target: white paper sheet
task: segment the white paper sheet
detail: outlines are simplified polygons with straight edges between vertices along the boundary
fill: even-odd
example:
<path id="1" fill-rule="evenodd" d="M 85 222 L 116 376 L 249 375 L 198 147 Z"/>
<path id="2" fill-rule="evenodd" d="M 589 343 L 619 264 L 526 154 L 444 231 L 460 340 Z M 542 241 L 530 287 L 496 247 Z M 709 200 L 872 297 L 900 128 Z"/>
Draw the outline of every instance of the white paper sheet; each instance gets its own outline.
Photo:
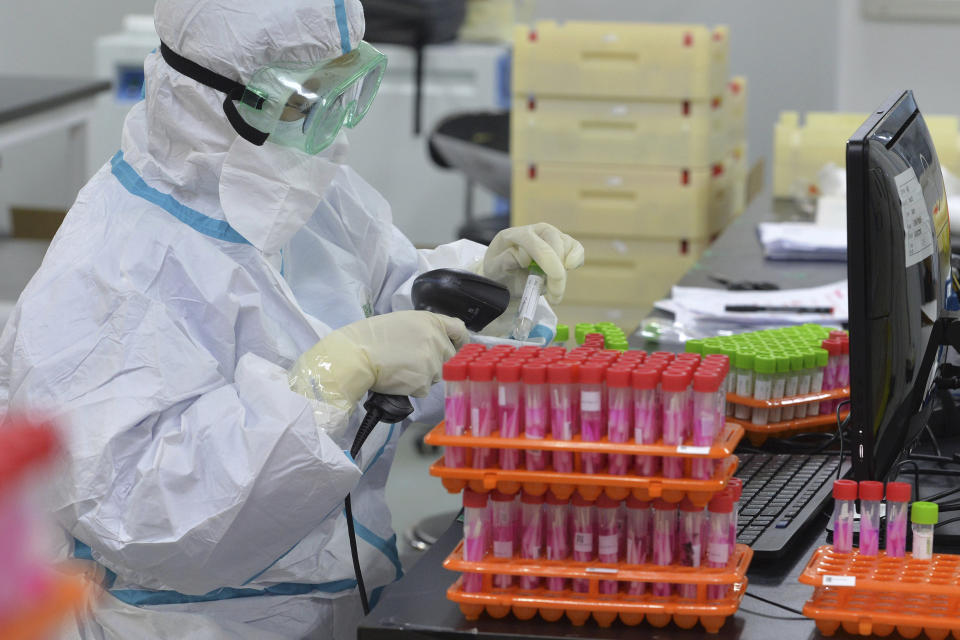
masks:
<path id="1" fill-rule="evenodd" d="M 722 289 L 674 286 L 672 290 L 672 298 L 667 305 L 658 302 L 657 308 L 667 308 L 675 313 L 676 320 L 682 324 L 695 323 L 699 321 L 719 320 L 747 325 L 801 324 L 810 322 L 835 325 L 848 320 L 848 295 L 847 280 L 813 288 L 772 291 L 728 291 Z M 772 312 L 738 313 L 726 311 L 726 307 L 732 305 L 748 305 L 768 307 L 832 307 L 833 314 L 784 313 Z"/>
<path id="2" fill-rule="evenodd" d="M 845 228 L 824 227 L 810 223 L 760 223 L 757 230 L 767 259 L 777 260 L 846 261 L 847 234 Z"/>

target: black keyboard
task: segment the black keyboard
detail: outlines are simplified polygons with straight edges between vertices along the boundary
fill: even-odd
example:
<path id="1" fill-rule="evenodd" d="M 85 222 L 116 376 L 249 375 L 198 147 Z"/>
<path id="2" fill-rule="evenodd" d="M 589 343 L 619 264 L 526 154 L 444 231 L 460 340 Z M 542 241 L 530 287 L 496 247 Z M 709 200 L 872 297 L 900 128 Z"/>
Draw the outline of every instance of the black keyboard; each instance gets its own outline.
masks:
<path id="1" fill-rule="evenodd" d="M 740 463 L 735 475 L 743 481 L 743 491 L 740 504 L 737 540 L 741 543 L 751 546 L 757 559 L 771 559 L 783 555 L 794 539 L 820 512 L 830 497 L 833 481 L 836 477 L 840 458 L 836 455 L 828 455 L 739 453 Z"/>

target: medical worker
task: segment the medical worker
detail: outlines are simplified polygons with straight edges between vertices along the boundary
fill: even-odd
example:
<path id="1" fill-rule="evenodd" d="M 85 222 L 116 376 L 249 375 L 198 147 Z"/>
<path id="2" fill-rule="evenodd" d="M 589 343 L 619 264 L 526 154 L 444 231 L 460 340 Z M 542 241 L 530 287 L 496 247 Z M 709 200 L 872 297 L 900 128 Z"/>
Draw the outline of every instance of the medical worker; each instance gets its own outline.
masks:
<path id="1" fill-rule="evenodd" d="M 440 266 L 475 269 L 520 291 L 531 258 L 548 274 L 548 299 L 559 300 L 568 271 L 583 262 L 581 245 L 548 225 L 508 229 L 487 248 L 464 240 L 419 253 L 392 223 L 389 203 L 347 166 L 343 128 L 358 125 L 375 96 L 387 60 L 363 39 L 364 17 L 359 0 L 157 0 L 154 21 L 163 46 L 145 59 L 146 99 L 134 107 L 125 122 L 120 150 L 83 188 L 0 337 L 0 411 L 55 411 L 65 432 L 66 458 L 53 505 L 71 554 L 102 566 L 107 591 L 95 612 L 74 631 L 82 638 L 351 638 L 361 613 L 342 502 L 351 493 L 365 581 L 374 604 L 383 586 L 402 576 L 384 487 L 402 425 L 379 425 L 355 460 L 347 453 L 362 415 L 359 404 L 369 390 L 420 397 L 416 419 L 438 420 L 441 365 L 469 337 L 461 321 L 411 309 L 410 288 L 415 275 Z M 544 304 L 536 332 L 549 338 L 555 319 Z M 391 140 L 384 139 L 381 153 L 391 155 Z"/>

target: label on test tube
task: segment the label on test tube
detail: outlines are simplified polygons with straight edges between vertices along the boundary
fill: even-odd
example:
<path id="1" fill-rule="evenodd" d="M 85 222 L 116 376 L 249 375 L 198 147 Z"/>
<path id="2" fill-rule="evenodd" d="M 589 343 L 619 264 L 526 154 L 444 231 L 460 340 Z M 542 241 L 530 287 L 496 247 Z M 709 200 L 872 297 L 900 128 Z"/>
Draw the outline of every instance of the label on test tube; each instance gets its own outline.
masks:
<path id="1" fill-rule="evenodd" d="M 822 585 L 826 587 L 856 587 L 856 576 L 850 576 L 824 575 L 822 578 Z"/>
<path id="2" fill-rule="evenodd" d="M 507 395 L 505 387 L 501 386 L 500 385 L 498 393 L 498 399 L 499 405 L 503 406 L 503 405 L 507 404 Z"/>
<path id="3" fill-rule="evenodd" d="M 600 392 L 588 391 L 583 391 L 581 394 L 581 411 L 593 412 L 600 411 L 602 407 L 601 400 L 602 396 Z"/>
<path id="4" fill-rule="evenodd" d="M 718 563 L 725 563 L 728 561 L 729 549 L 729 545 L 721 542 L 712 542 L 708 544 L 707 551 L 707 555 L 708 561 Z"/>
<path id="5" fill-rule="evenodd" d="M 616 555 L 619 551 L 619 539 L 617 535 L 601 535 L 598 539 L 598 549 L 599 555 Z"/>
<path id="6" fill-rule="evenodd" d="M 575 533 L 574 548 L 575 552 L 589 553 L 593 553 L 593 537 L 591 533 L 581 532 Z"/>

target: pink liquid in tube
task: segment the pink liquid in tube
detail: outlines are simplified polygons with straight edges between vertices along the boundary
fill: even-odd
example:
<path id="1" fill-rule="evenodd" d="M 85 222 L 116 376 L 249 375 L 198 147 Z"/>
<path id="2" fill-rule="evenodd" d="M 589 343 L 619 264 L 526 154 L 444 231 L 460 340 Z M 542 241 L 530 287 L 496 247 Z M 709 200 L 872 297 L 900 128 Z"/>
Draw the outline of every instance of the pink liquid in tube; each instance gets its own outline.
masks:
<path id="1" fill-rule="evenodd" d="M 649 503 L 636 499 L 631 493 L 626 502 L 626 562 L 635 565 L 645 564 L 650 561 L 652 534 L 652 516 Z M 646 583 L 633 581 L 628 584 L 627 591 L 629 595 L 642 595 L 646 589 Z"/>
<path id="2" fill-rule="evenodd" d="M 720 430 L 723 418 L 723 414 L 719 412 L 722 406 L 716 397 L 723 392 L 724 375 L 720 369 L 705 369 L 697 372 L 694 377 L 694 408 L 692 442 L 694 446 L 712 447 Z M 701 480 L 708 480 L 713 476 L 714 468 L 714 460 L 707 458 L 697 458 L 692 461 L 691 472 L 693 478 Z"/>
<path id="3" fill-rule="evenodd" d="M 912 493 L 911 484 L 900 482 L 888 482 L 886 488 L 886 556 L 900 558 L 905 557 L 906 551 L 906 540 L 908 517 L 908 508 Z"/>
<path id="4" fill-rule="evenodd" d="M 512 558 L 514 553 L 515 522 L 513 518 L 514 496 L 495 491 L 490 495 L 490 507 L 492 523 L 492 538 L 493 556 L 497 558 Z M 513 585 L 513 576 L 505 574 L 497 574 L 493 576 L 493 587 L 504 589 Z"/>
<path id="5" fill-rule="evenodd" d="M 571 551 L 569 501 L 557 498 L 553 493 L 548 491 L 544 508 L 545 520 L 546 556 L 548 560 L 558 560 L 562 561 L 570 559 Z M 546 588 L 551 591 L 564 591 L 566 584 L 566 579 L 562 578 L 551 577 L 546 579 Z"/>
<path id="6" fill-rule="evenodd" d="M 880 508 L 884 493 L 884 486 L 882 482 L 872 481 L 861 481 L 858 488 L 861 507 L 859 550 L 860 555 L 867 556 L 876 556 L 879 552 L 880 524 Z"/>
<path id="7" fill-rule="evenodd" d="M 675 562 L 675 551 L 677 544 L 677 504 L 667 502 L 663 500 L 654 501 L 653 520 L 652 551 L 652 563 L 658 566 L 669 566 Z M 671 595 L 673 586 L 669 583 L 653 583 L 652 588 L 653 595 L 659 597 L 666 597 Z"/>
<path id="8" fill-rule="evenodd" d="M 470 394 L 467 380 L 468 362 L 464 359 L 454 358 L 443 365 L 443 378 L 445 382 L 445 434 L 455 436 L 462 436 L 467 432 L 469 424 L 469 406 Z M 444 453 L 444 465 L 451 468 L 465 468 L 467 464 L 467 449 L 460 447 L 446 447 Z"/>
<path id="9" fill-rule="evenodd" d="M 658 368 L 646 365 L 633 371 L 631 375 L 631 382 L 634 392 L 634 435 L 636 444 L 646 445 L 655 444 L 660 440 L 661 436 L 660 412 L 658 400 L 658 388 L 660 381 L 660 372 Z M 658 475 L 660 467 L 660 458 L 656 456 L 638 455 L 636 459 L 636 475 L 649 477 Z"/>
<path id="10" fill-rule="evenodd" d="M 682 566 L 695 567 L 700 567 L 703 551 L 704 508 L 694 505 L 686 498 L 680 505 L 678 521 L 678 561 Z M 680 584 L 678 588 L 679 597 L 695 599 L 697 595 L 697 584 Z"/>
<path id="11" fill-rule="evenodd" d="M 469 364 L 470 388 L 470 421 L 471 431 L 474 436 L 484 437 L 493 435 L 497 424 L 496 384 L 494 380 L 495 362 L 488 360 L 475 360 Z M 496 451 L 492 449 L 478 448 L 473 451 L 473 467 L 480 469 L 495 467 L 497 459 Z"/>
<path id="12" fill-rule="evenodd" d="M 518 438 L 521 434 L 522 411 L 520 387 L 521 371 L 521 362 L 514 360 L 504 360 L 497 365 L 496 371 L 498 390 L 498 403 L 500 436 L 506 438 Z M 522 451 L 518 449 L 512 449 L 504 448 L 499 451 L 499 458 L 500 468 L 506 470 L 515 470 L 522 467 Z"/>
<path id="13" fill-rule="evenodd" d="M 594 362 L 587 362 L 580 367 L 579 372 L 580 422 L 581 440 L 585 442 L 599 442 L 605 434 L 606 428 L 604 417 L 604 392 L 603 383 L 607 366 L 605 364 Z M 581 455 L 583 472 L 590 474 L 600 473 L 605 466 L 606 456 L 600 453 L 586 452 Z"/>
<path id="14" fill-rule="evenodd" d="M 855 518 L 855 503 L 858 493 L 858 487 L 856 482 L 852 480 L 836 480 L 833 486 L 833 496 L 835 503 L 832 520 L 834 525 L 833 538 L 833 549 L 839 553 L 851 553 L 853 549 L 853 526 Z"/>
<path id="15" fill-rule="evenodd" d="M 597 560 L 602 563 L 607 563 L 611 564 L 619 562 L 620 556 L 621 531 L 618 521 L 620 503 L 610 498 L 604 493 L 598 497 L 596 504 L 597 524 Z M 599 584 L 599 593 L 604 594 L 617 594 L 619 583 L 614 580 L 601 580 Z"/>
<path id="16" fill-rule="evenodd" d="M 547 375 L 547 368 L 543 363 L 529 362 L 522 367 L 524 425 L 524 434 L 527 439 L 541 440 L 546 437 L 549 426 L 549 402 L 548 387 L 546 383 Z M 532 471 L 544 470 L 549 464 L 549 455 L 547 451 L 530 449 L 525 452 L 526 469 Z"/>
<path id="17" fill-rule="evenodd" d="M 464 560 L 470 562 L 482 562 L 486 554 L 489 535 L 487 529 L 489 525 L 488 510 L 488 494 L 474 492 L 466 488 L 463 495 L 464 511 L 464 535 L 463 552 Z M 464 573 L 462 577 L 462 587 L 464 592 L 475 593 L 482 591 L 483 585 L 483 575 L 478 573 Z"/>
<path id="18" fill-rule="evenodd" d="M 521 499 L 521 508 L 522 514 L 520 540 L 520 554 L 522 558 L 529 560 L 539 560 L 543 554 L 545 522 L 544 505 L 545 498 L 543 495 L 537 496 L 523 492 Z M 519 581 L 521 589 L 532 590 L 540 586 L 541 579 L 536 576 L 521 576 Z"/>
<path id="19" fill-rule="evenodd" d="M 735 542 L 730 538 L 733 516 L 733 501 L 731 493 L 727 491 L 723 491 L 713 497 L 708 505 L 709 516 L 707 532 L 706 566 L 713 568 L 722 568 L 727 566 L 735 548 Z M 726 598 L 730 585 L 708 585 L 707 590 L 707 597 L 711 600 Z"/>
<path id="20" fill-rule="evenodd" d="M 550 421 L 551 435 L 554 440 L 571 441 L 577 432 L 578 422 L 578 413 L 577 408 L 578 402 L 576 385 L 578 364 L 564 361 L 551 365 L 548 370 L 548 381 L 550 385 Z M 553 467 L 555 471 L 563 473 L 574 472 L 574 453 L 568 452 L 554 451 L 553 456 Z"/>
<path id="21" fill-rule="evenodd" d="M 574 493 L 572 501 L 573 548 L 573 560 L 580 562 L 592 562 L 595 558 L 597 540 L 595 510 L 593 503 L 583 498 L 579 493 Z M 589 580 L 583 579 L 573 579 L 573 592 L 584 593 L 589 592 Z"/>
<path id="22" fill-rule="evenodd" d="M 633 398 L 633 391 L 630 385 L 631 381 L 631 369 L 627 366 L 615 366 L 607 370 L 606 378 L 608 394 L 608 441 L 612 443 L 621 443 L 628 442 L 633 432 L 633 417 L 634 413 Z M 626 475 L 630 466 L 631 456 L 624 454 L 610 454 L 609 459 L 609 473 L 613 475 Z"/>
<path id="23" fill-rule="evenodd" d="M 663 395 L 662 427 L 663 431 L 663 445 L 678 446 L 684 444 L 684 434 L 687 412 L 687 396 L 686 392 L 690 379 L 685 371 L 672 371 L 668 369 L 661 377 L 661 384 Z M 677 457 L 663 457 L 663 476 L 667 478 L 683 478 L 684 459 Z"/>

